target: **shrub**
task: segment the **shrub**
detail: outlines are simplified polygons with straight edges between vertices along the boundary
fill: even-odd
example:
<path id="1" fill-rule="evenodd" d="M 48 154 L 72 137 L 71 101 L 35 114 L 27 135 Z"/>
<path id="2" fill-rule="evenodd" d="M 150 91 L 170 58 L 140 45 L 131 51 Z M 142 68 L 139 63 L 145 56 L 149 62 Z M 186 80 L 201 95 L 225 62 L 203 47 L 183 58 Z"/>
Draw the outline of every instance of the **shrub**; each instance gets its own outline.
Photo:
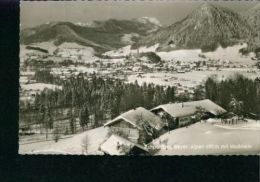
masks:
<path id="1" fill-rule="evenodd" d="M 155 53 L 153 52 L 145 52 L 147 53 L 142 53 L 141 56 L 145 56 L 153 63 L 160 63 L 161 62 L 161 58 Z"/>

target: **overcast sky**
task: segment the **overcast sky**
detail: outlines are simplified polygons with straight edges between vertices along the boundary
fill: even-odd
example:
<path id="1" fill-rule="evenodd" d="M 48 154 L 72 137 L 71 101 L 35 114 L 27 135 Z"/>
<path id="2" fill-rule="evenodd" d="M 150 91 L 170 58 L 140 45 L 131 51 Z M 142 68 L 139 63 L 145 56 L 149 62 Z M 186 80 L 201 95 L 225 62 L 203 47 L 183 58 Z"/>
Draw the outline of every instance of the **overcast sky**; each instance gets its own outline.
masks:
<path id="1" fill-rule="evenodd" d="M 94 20 L 104 20 L 112 18 L 115 19 L 130 19 L 147 16 L 156 18 L 164 25 L 168 25 L 173 23 L 181 19 L 198 6 L 203 3 L 202 1 L 198 2 L 193 2 L 187 1 L 185 2 L 165 0 L 162 2 L 151 1 L 143 2 L 127 2 L 122 0 L 117 2 L 113 1 L 106 2 L 102 1 L 101 2 L 77 1 L 71 1 L 63 2 L 65 1 L 56 2 L 54 1 L 44 2 L 29 1 L 21 2 L 21 10 L 20 14 L 21 26 L 23 28 L 28 27 L 32 27 L 44 23 L 52 21 L 59 21 L 82 22 L 82 23 Z M 217 2 L 220 6 L 224 6 L 234 10 L 240 12 L 244 11 L 254 6 L 260 2 L 244 2 L 246 1 L 238 2 L 232 2 Z"/>

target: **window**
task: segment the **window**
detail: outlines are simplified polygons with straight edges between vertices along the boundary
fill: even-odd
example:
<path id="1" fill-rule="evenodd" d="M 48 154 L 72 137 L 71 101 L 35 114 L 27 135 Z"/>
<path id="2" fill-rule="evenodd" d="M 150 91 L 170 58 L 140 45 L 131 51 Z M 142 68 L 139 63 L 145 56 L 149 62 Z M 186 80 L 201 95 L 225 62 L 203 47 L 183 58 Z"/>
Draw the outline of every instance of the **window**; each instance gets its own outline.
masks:
<path id="1" fill-rule="evenodd" d="M 180 123 L 181 124 L 185 124 L 189 122 L 190 121 L 190 117 L 183 117 L 179 119 Z"/>

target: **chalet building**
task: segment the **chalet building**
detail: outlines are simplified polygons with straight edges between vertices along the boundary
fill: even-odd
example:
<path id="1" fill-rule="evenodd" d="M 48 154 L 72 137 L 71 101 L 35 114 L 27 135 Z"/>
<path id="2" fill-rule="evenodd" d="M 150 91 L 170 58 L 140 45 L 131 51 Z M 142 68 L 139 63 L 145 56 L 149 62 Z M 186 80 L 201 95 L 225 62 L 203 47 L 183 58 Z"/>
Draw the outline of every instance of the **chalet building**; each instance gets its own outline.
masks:
<path id="1" fill-rule="evenodd" d="M 110 127 L 111 132 L 118 135 L 122 136 L 132 142 L 142 144 L 150 142 L 153 139 L 157 137 L 163 132 L 164 124 L 160 117 L 157 116 L 148 110 L 142 107 L 137 107 L 139 108 L 133 109 L 122 114 L 104 125 L 106 128 L 106 126 Z"/>
<path id="2" fill-rule="evenodd" d="M 210 100 L 206 98 L 206 100 L 193 101 L 189 102 L 177 103 L 172 103 L 161 105 L 150 110 L 152 112 L 161 117 L 168 126 L 168 127 L 172 129 L 172 128 L 184 126 L 190 124 L 196 120 L 203 118 L 206 119 L 216 117 L 226 112 L 227 111 Z M 200 118 L 197 117 L 199 116 Z"/>
<path id="3" fill-rule="evenodd" d="M 149 154 L 148 150 L 144 147 L 138 144 L 132 142 L 124 138 L 114 134 L 113 134 L 100 146 L 100 150 L 106 154 L 107 155 L 147 155 Z"/>

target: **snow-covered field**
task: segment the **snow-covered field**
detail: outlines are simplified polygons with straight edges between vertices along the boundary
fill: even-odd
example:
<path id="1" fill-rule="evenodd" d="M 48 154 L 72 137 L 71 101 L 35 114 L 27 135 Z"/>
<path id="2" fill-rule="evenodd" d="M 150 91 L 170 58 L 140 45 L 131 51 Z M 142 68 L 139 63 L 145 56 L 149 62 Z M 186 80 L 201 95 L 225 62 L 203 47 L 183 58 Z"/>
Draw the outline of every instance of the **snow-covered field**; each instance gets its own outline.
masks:
<path id="1" fill-rule="evenodd" d="M 33 83 L 31 84 L 21 84 L 21 88 L 24 90 L 40 91 L 43 91 L 45 88 L 53 90 L 58 89 L 62 89 L 62 87 L 60 86 L 55 85 L 51 84 L 41 83 Z"/>
<path id="2" fill-rule="evenodd" d="M 48 141 L 35 143 L 27 144 L 20 144 L 19 147 L 19 154 L 61 154 L 86 155 L 84 154 L 91 155 L 97 155 L 101 153 L 99 152 L 98 151 L 99 147 L 108 137 L 108 128 L 103 127 L 99 127 L 94 129 L 83 132 L 84 133 L 77 134 L 69 138 L 62 139 L 60 140 L 56 143 L 52 140 L 53 141 Z M 85 145 L 87 145 L 87 151 L 83 149 L 85 149 Z"/>
<path id="3" fill-rule="evenodd" d="M 235 63 L 242 64 L 251 65 L 255 63 L 255 62 L 251 60 L 251 57 L 255 56 L 253 55 L 255 54 L 251 53 L 250 54 L 246 56 L 239 53 L 239 49 L 243 48 L 247 46 L 246 44 L 241 44 L 243 45 L 236 45 L 229 47 L 225 48 L 219 47 L 216 51 L 212 52 L 203 53 L 205 56 L 209 58 L 219 60 L 217 59 L 224 60 L 229 60 Z"/>
<path id="4" fill-rule="evenodd" d="M 82 62 L 95 62 L 98 58 L 93 54 L 95 54 L 95 50 L 93 48 L 79 45 L 75 43 L 64 43 L 58 46 L 59 50 L 58 55 L 62 56 L 63 57 L 69 57 L 77 59 L 77 61 Z M 81 57 L 79 60 L 79 56 Z"/>
<path id="5" fill-rule="evenodd" d="M 131 34 L 125 34 L 121 37 L 121 41 L 125 43 L 126 44 L 131 44 L 135 42 L 131 39 L 134 37 L 139 37 L 139 35 L 134 33 L 129 33 Z"/>
<path id="6" fill-rule="evenodd" d="M 116 50 L 112 50 L 104 53 L 103 55 L 110 56 L 118 57 L 121 56 L 126 56 L 130 54 L 131 50 L 131 46 L 129 46 L 131 45 L 120 48 Z"/>
<path id="7" fill-rule="evenodd" d="M 250 121 L 242 125 L 226 126 L 222 126 L 217 120 L 216 122 L 198 123 L 171 131 L 164 134 L 152 142 L 155 147 L 161 149 L 154 155 L 217 155 L 221 154 L 225 155 L 232 154 L 260 154 L 260 124 L 254 121 Z M 101 144 L 108 138 L 109 129 L 105 127 L 99 127 L 73 136 L 69 138 L 61 139 L 56 143 L 53 140 L 49 141 L 27 144 L 19 144 L 19 154 L 61 154 L 84 155 L 98 155 L 103 154 L 99 150 Z"/>
<path id="8" fill-rule="evenodd" d="M 44 42 L 34 43 L 30 45 L 32 46 L 39 47 L 45 49 L 49 51 L 49 53 L 53 54 L 52 53 L 57 49 L 57 46 L 54 45 L 53 41 L 48 41 L 50 42 Z"/>
<path id="9" fill-rule="evenodd" d="M 109 51 L 103 54 L 103 55 L 112 56 L 112 57 L 115 56 L 128 56 L 126 55 L 137 53 L 139 50 L 139 53 L 144 52 L 156 52 L 157 47 L 158 49 L 159 44 L 156 44 L 156 45 L 149 47 L 142 47 L 138 49 L 140 50 L 135 49 L 131 49 L 131 45 L 123 47 L 116 50 Z"/>
<path id="10" fill-rule="evenodd" d="M 149 47 L 143 47 L 139 48 L 139 52 L 154 52 L 162 58 L 162 60 L 171 61 L 187 61 L 185 62 L 198 61 L 205 59 L 198 56 L 202 54 L 206 56 L 206 58 L 225 61 L 229 61 L 240 64 L 247 65 L 253 65 L 255 62 L 250 59 L 255 55 L 252 53 L 246 56 L 239 53 L 239 49 L 246 47 L 248 45 L 244 44 L 231 46 L 226 48 L 218 47 L 215 51 L 211 52 L 207 52 L 203 53 L 200 49 L 185 49 L 177 50 L 166 52 L 157 52 L 156 50 L 160 44 L 156 44 L 156 45 Z M 131 46 L 127 46 L 116 50 L 109 51 L 105 53 L 104 54 L 104 55 L 115 56 L 125 56 L 130 54 L 137 53 L 137 49 L 131 49 Z"/>
<path id="11" fill-rule="evenodd" d="M 226 128 L 217 126 L 211 123 L 198 123 L 182 128 L 170 131 L 170 133 L 166 133 L 158 138 L 152 143 L 157 147 L 161 149 L 155 155 L 217 155 L 221 154 L 224 155 L 241 154 L 245 155 L 250 154 L 260 154 L 260 125 L 253 122 L 249 122 L 241 126 Z"/>
<path id="12" fill-rule="evenodd" d="M 199 54 L 202 54 L 206 56 L 206 58 L 225 61 L 230 61 L 234 63 L 245 65 L 253 65 L 255 62 L 250 59 L 255 55 L 252 53 L 246 56 L 239 53 L 239 49 L 243 48 L 247 46 L 246 44 L 241 44 L 243 45 L 236 45 L 225 48 L 219 47 L 214 51 L 212 52 L 206 52 L 204 53 L 200 50 L 202 49 L 184 50 L 186 49 L 172 51 L 168 52 L 157 52 L 157 53 L 163 60 L 174 61 L 196 61 L 203 60 L 203 58 L 199 57 Z"/>
<path id="13" fill-rule="evenodd" d="M 255 78 L 259 75 L 256 73 L 248 72 L 248 69 L 242 68 L 225 68 L 227 69 L 223 69 L 220 71 L 193 71 L 185 73 L 165 73 L 161 72 L 155 73 L 149 73 L 141 75 L 144 77 L 138 77 L 136 73 L 136 75 L 131 75 L 127 78 L 129 82 L 134 82 L 137 80 L 138 83 L 141 84 L 145 82 L 148 83 L 152 83 L 160 85 L 171 86 L 172 86 L 179 83 L 182 85 L 193 86 L 197 85 L 205 80 L 210 76 L 212 75 L 216 75 L 218 79 L 224 79 L 229 77 L 237 73 L 241 74 L 249 78 Z"/>
<path id="14" fill-rule="evenodd" d="M 190 62 L 193 61 L 198 61 L 203 59 L 197 55 L 201 54 L 201 50 L 199 49 L 190 50 L 186 50 L 182 49 L 184 50 L 178 50 L 167 52 L 157 52 L 157 53 L 161 58 L 162 60 L 171 61 L 171 60 L 176 61 L 182 61 L 182 60 Z"/>
<path id="15" fill-rule="evenodd" d="M 54 45 L 53 41 L 49 41 L 51 42 L 43 42 L 31 44 L 29 45 L 32 46 L 39 47 L 48 50 L 49 54 L 53 54 L 55 53 L 53 52 L 58 50 L 57 54 L 60 56 L 65 58 L 68 57 L 77 59 L 78 61 L 87 62 L 93 62 L 99 59 L 94 55 L 95 53 L 94 49 L 90 47 L 84 46 L 74 43 L 69 43 L 65 42 L 58 46 Z M 32 50 L 28 50 L 25 45 L 20 45 L 20 59 L 23 60 L 26 56 L 26 54 L 36 54 L 38 55 L 45 54 L 38 51 Z M 78 57 L 80 54 L 81 59 L 78 59 Z M 53 60 L 55 60 L 54 57 Z"/>
<path id="16" fill-rule="evenodd" d="M 238 129 L 243 130 L 259 130 L 260 128 L 260 122 L 256 122 L 255 120 L 248 120 L 248 123 L 243 123 L 232 125 L 215 124 L 215 126 L 227 129 L 231 129 L 236 130 Z"/>

